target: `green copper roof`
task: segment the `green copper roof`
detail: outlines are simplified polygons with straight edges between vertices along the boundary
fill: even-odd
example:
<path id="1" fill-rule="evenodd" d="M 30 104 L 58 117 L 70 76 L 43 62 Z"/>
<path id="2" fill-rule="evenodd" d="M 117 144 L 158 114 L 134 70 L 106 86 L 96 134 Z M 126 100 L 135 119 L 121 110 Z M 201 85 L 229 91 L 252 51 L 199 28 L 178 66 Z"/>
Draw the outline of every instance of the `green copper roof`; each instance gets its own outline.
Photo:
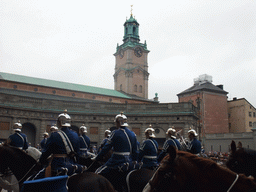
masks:
<path id="1" fill-rule="evenodd" d="M 138 23 L 136 19 L 132 17 L 134 16 L 131 15 L 128 21 L 127 19 L 125 23 L 135 23 L 133 22 Z"/>
<path id="2" fill-rule="evenodd" d="M 40 86 L 56 88 L 61 89 L 76 91 L 94 94 L 104 95 L 108 96 L 119 97 L 128 99 L 132 98 L 122 93 L 115 90 L 103 88 L 96 87 L 78 84 L 63 82 L 52 80 L 37 78 L 19 75 L 6 73 L 0 72 L 0 80 L 12 81 L 13 82 L 28 84 Z"/>

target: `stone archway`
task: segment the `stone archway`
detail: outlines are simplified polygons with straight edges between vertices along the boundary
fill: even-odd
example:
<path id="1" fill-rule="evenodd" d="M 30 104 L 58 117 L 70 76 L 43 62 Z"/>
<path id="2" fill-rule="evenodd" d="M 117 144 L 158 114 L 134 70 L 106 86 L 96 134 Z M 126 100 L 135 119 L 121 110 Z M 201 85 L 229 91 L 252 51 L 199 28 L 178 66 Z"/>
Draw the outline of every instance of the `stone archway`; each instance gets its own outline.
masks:
<path id="1" fill-rule="evenodd" d="M 27 135 L 28 143 L 31 143 L 32 148 L 33 147 L 35 146 L 36 136 L 36 128 L 34 124 L 28 122 L 23 124 L 22 125 L 22 133 L 26 134 Z"/>

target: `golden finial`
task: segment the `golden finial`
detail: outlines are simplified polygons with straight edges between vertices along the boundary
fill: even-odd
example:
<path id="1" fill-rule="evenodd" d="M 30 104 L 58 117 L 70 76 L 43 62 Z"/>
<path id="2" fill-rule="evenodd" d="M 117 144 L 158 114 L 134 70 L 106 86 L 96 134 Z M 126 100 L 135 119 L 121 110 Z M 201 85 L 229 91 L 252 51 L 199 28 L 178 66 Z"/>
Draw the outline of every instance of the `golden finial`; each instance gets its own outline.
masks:
<path id="1" fill-rule="evenodd" d="M 133 11 L 132 7 L 134 6 L 132 4 L 131 6 L 131 16 L 133 16 L 132 11 Z"/>

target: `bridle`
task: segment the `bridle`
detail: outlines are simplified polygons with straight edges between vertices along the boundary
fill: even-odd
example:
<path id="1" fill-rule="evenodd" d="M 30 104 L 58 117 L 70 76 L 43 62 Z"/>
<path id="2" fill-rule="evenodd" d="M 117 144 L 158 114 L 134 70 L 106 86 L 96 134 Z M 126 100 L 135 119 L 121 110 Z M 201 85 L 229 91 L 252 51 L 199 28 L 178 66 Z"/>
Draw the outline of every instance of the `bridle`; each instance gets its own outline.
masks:
<path id="1" fill-rule="evenodd" d="M 153 186 L 151 185 L 152 181 L 152 180 L 155 176 L 157 172 L 162 177 L 160 181 L 159 181 L 157 186 L 153 188 L 152 187 L 152 191 L 161 191 L 162 189 L 162 187 L 166 186 L 166 183 L 170 183 L 167 181 L 171 178 L 175 179 L 175 175 L 173 175 L 173 170 L 169 170 L 168 168 L 168 171 L 162 170 L 160 170 L 161 166 L 158 166 L 160 167 L 156 170 L 155 174 L 154 174 L 149 182 L 150 186 Z"/>
<path id="2" fill-rule="evenodd" d="M 163 171 L 165 170 L 160 170 L 160 166 L 156 172 L 162 176 L 162 178 L 156 187 L 152 188 L 152 189 L 153 192 L 156 191 L 162 191 L 162 187 L 167 185 L 165 184 L 167 183 L 171 183 L 167 181 L 172 177 L 174 179 L 175 179 L 175 175 L 173 175 L 173 170 Z M 238 180 L 239 179 L 239 175 L 237 174 L 236 173 L 236 177 L 232 184 L 230 186 L 228 190 L 226 191 L 229 192 L 230 192 Z M 152 180 L 154 177 L 156 173 L 152 176 L 152 177 L 150 181 L 149 182 L 150 186 L 152 187 Z"/>

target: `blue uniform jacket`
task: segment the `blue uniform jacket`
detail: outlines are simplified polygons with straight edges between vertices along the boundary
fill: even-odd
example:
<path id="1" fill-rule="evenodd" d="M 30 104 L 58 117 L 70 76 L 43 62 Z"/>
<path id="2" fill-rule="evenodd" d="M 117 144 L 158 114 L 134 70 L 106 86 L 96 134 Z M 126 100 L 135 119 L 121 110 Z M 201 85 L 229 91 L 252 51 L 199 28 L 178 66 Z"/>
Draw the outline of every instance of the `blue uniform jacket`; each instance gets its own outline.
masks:
<path id="1" fill-rule="evenodd" d="M 27 136 L 24 134 L 20 132 L 15 132 L 15 133 L 9 136 L 10 142 L 11 140 L 10 145 L 16 147 L 17 147 L 24 150 L 28 149 L 28 145 Z"/>
<path id="2" fill-rule="evenodd" d="M 105 138 L 104 138 L 101 143 L 99 148 L 98 149 L 97 153 L 99 153 L 107 142 L 109 137 Z"/>
<path id="3" fill-rule="evenodd" d="M 119 165 L 126 162 L 136 161 L 138 153 L 137 148 L 137 140 L 135 134 L 126 127 L 122 127 L 118 129 L 113 131 L 108 139 L 107 143 L 104 146 L 98 155 L 97 154 L 96 160 L 100 160 L 111 148 L 114 151 L 110 159 L 106 162 L 105 166 L 112 166 Z M 114 153 L 123 153 L 125 152 L 131 152 L 130 156 L 124 155 L 118 155 Z"/>
<path id="4" fill-rule="evenodd" d="M 47 138 L 44 138 L 40 143 L 41 149 L 44 150 L 45 149 L 46 141 L 47 143 Z"/>
<path id="5" fill-rule="evenodd" d="M 45 148 L 42 152 L 42 154 L 40 158 L 40 162 L 44 164 L 48 163 L 47 162 L 47 158 L 52 154 L 67 154 L 66 148 L 62 139 L 58 132 L 53 132 L 49 138 L 48 137 L 47 142 Z M 72 164 L 77 164 L 73 161 L 74 160 L 69 158 L 55 157 L 52 161 L 51 165 L 53 170 L 60 170 L 62 166 L 63 167 L 68 168 L 68 175 L 74 174 L 73 173 L 73 169 Z M 78 155 L 79 153 L 79 146 L 80 148 L 79 142 L 79 138 L 77 134 L 69 129 L 68 127 L 64 127 L 60 130 L 62 131 L 66 134 L 72 144 L 74 150 Z M 67 140 L 68 145 L 70 146 L 68 142 Z M 76 158 L 78 158 L 77 155 Z M 78 172 L 80 171 L 79 169 Z"/>
<path id="6" fill-rule="evenodd" d="M 150 167 L 154 167 L 158 166 L 157 159 L 158 148 L 158 144 L 157 141 L 152 138 L 148 138 L 150 139 L 145 140 L 142 145 L 139 151 L 138 162 L 142 161 L 143 163 L 142 168 Z"/>
<path id="7" fill-rule="evenodd" d="M 165 142 L 163 146 L 163 150 L 162 151 L 159 155 L 158 158 L 158 162 L 162 162 L 161 161 L 165 156 L 168 151 L 168 148 L 171 146 L 177 147 L 175 148 L 179 150 L 181 149 L 181 145 L 179 141 L 174 137 L 172 137 L 167 140 Z"/>
<path id="8" fill-rule="evenodd" d="M 88 150 L 90 145 L 90 141 L 89 137 L 84 134 L 79 137 L 80 150 L 79 155 L 82 156 L 87 155 L 87 150 Z"/>
<path id="9" fill-rule="evenodd" d="M 189 141 L 188 146 L 187 151 L 193 154 L 197 154 L 201 152 L 201 142 L 199 141 L 195 138 L 190 142 Z"/>

